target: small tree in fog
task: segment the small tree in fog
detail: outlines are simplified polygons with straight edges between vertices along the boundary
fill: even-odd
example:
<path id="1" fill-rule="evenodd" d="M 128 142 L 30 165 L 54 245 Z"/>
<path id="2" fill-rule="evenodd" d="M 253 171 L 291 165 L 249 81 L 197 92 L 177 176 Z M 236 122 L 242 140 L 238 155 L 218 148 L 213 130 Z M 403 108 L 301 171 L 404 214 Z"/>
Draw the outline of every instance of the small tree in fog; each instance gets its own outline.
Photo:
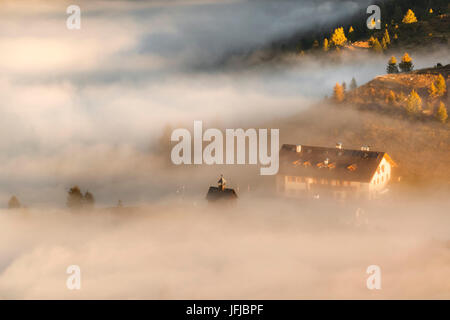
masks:
<path id="1" fill-rule="evenodd" d="M 383 37 L 381 44 L 382 49 L 385 50 L 387 49 L 387 44 L 385 39 Z"/>
<path id="2" fill-rule="evenodd" d="M 390 74 L 399 73 L 399 70 L 397 65 L 397 61 L 395 57 L 393 55 L 388 62 L 387 73 Z"/>
<path id="3" fill-rule="evenodd" d="M 90 208 L 94 207 L 95 203 L 95 199 L 93 195 L 88 191 L 87 190 L 84 196 L 84 203 L 86 206 Z"/>
<path id="4" fill-rule="evenodd" d="M 383 40 L 386 45 L 386 46 L 390 45 L 391 42 L 389 33 L 387 29 L 385 29 L 385 32 L 383 36 Z"/>
<path id="5" fill-rule="evenodd" d="M 323 50 L 326 52 L 330 51 L 329 50 L 329 42 L 327 38 L 325 38 L 323 44 Z"/>
<path id="6" fill-rule="evenodd" d="M 17 198 L 16 196 L 12 196 L 8 202 L 8 209 L 14 209 L 21 208 L 21 206 L 20 202 Z"/>
<path id="7" fill-rule="evenodd" d="M 82 207 L 84 198 L 78 186 L 73 186 L 75 187 L 70 188 L 68 192 L 66 204 L 68 208 L 75 209 L 81 208 Z"/>
<path id="8" fill-rule="evenodd" d="M 68 208 L 74 209 L 78 209 L 83 207 L 92 208 L 95 204 L 95 199 L 92 193 L 88 191 L 87 190 L 83 196 L 82 192 L 78 186 L 73 186 L 75 187 L 70 188 L 68 192 L 66 204 Z"/>
<path id="9" fill-rule="evenodd" d="M 410 57 L 408 53 L 405 53 L 399 66 L 402 72 L 408 72 L 412 71 L 414 67 L 412 62 L 412 58 Z"/>
<path id="10" fill-rule="evenodd" d="M 345 96 L 345 94 L 343 86 L 338 83 L 336 83 L 336 84 L 333 91 L 333 98 L 335 101 L 339 103 L 343 101 Z"/>
<path id="11" fill-rule="evenodd" d="M 350 41 L 354 41 L 355 37 L 354 32 L 354 28 L 351 26 L 350 25 L 348 32 L 348 37 Z"/>
<path id="12" fill-rule="evenodd" d="M 437 112 L 436 115 L 437 120 L 441 122 L 442 123 L 446 123 L 447 119 L 448 119 L 448 115 L 447 110 L 444 103 L 442 102 L 441 101 Z"/>
<path id="13" fill-rule="evenodd" d="M 353 90 L 357 88 L 357 83 L 355 78 L 353 77 L 350 84 L 350 89 Z"/>
<path id="14" fill-rule="evenodd" d="M 378 39 L 376 38 L 375 38 L 372 43 L 372 50 L 377 53 L 381 53 L 383 52 L 383 48 L 380 43 Z"/>

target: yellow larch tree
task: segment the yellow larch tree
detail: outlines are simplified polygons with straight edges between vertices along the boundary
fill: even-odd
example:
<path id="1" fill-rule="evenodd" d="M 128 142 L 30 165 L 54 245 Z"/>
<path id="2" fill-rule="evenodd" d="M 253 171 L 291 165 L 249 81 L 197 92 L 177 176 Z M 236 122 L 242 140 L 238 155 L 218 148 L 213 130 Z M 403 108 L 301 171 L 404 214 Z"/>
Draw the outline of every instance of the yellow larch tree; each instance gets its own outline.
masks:
<path id="1" fill-rule="evenodd" d="M 338 83 L 336 83 L 336 84 L 333 91 L 333 98 L 335 101 L 340 103 L 341 102 L 344 100 L 345 95 L 343 86 Z"/>
<path id="2" fill-rule="evenodd" d="M 345 31 L 344 31 L 343 27 L 339 27 L 341 28 L 336 28 L 333 33 L 331 39 L 331 43 L 335 46 L 337 47 L 342 46 L 347 42 L 347 39 L 345 35 Z"/>
<path id="3" fill-rule="evenodd" d="M 438 119 L 441 123 L 445 123 L 447 121 L 448 117 L 447 108 L 446 110 L 445 104 L 441 101 L 437 112 L 436 115 L 437 121 Z"/>
<path id="4" fill-rule="evenodd" d="M 407 24 L 416 23 L 417 21 L 417 19 L 414 13 L 410 8 L 405 15 L 402 21 L 403 23 Z"/>

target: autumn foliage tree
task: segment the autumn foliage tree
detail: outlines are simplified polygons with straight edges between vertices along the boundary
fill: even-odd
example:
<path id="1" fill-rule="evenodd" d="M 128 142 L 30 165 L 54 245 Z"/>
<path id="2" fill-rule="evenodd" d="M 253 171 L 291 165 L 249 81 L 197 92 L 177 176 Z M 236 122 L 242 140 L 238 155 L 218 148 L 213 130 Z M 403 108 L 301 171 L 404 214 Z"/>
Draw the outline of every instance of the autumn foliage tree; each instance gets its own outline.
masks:
<path id="1" fill-rule="evenodd" d="M 387 49 L 391 42 L 389 33 L 387 29 L 385 29 L 385 32 L 382 39 L 382 47 L 383 49 Z"/>
<path id="2" fill-rule="evenodd" d="M 345 92 L 343 86 L 338 83 L 336 83 L 336 84 L 333 91 L 333 98 L 336 102 L 340 103 L 344 100 L 345 96 Z"/>
<path id="3" fill-rule="evenodd" d="M 355 40 L 355 31 L 353 27 L 354 26 L 350 26 L 348 32 L 348 38 L 351 42 Z"/>
<path id="4" fill-rule="evenodd" d="M 402 58 L 402 60 L 399 66 L 402 72 L 408 72 L 412 71 L 414 67 L 412 62 L 412 58 L 410 57 L 408 53 L 405 53 Z"/>
<path id="5" fill-rule="evenodd" d="M 385 50 L 386 50 L 388 46 L 384 38 L 383 37 L 381 44 L 382 49 Z"/>
<path id="6" fill-rule="evenodd" d="M 442 74 L 439 74 L 438 78 L 436 82 L 436 83 L 437 96 L 442 96 L 446 93 L 447 89 L 446 86 L 446 82 Z"/>
<path id="7" fill-rule="evenodd" d="M 440 104 L 437 112 L 436 115 L 437 120 L 441 122 L 442 123 L 446 123 L 447 119 L 448 119 L 448 115 L 447 110 L 443 102 L 440 102 Z"/>
<path id="8" fill-rule="evenodd" d="M 435 82 L 432 82 L 428 90 L 429 96 L 430 98 L 434 98 L 437 97 L 437 89 L 434 83 Z"/>
<path id="9" fill-rule="evenodd" d="M 378 53 L 382 52 L 383 50 L 383 49 L 378 39 L 371 36 L 368 41 L 369 45 L 372 49 L 374 51 Z"/>
<path id="10" fill-rule="evenodd" d="M 376 38 L 375 38 L 372 44 L 372 48 L 374 52 L 381 53 L 383 52 L 383 48 L 378 39 Z"/>
<path id="11" fill-rule="evenodd" d="M 391 89 L 387 97 L 387 101 L 390 105 L 394 105 L 396 101 L 396 96 L 395 94 Z"/>
<path id="12" fill-rule="evenodd" d="M 413 89 L 408 97 L 405 108 L 409 115 L 410 114 L 415 114 L 419 113 L 422 109 L 422 100 L 417 92 Z"/>
<path id="13" fill-rule="evenodd" d="M 323 49 L 325 52 L 329 51 L 329 42 L 327 38 L 325 38 L 323 44 Z"/>
<path id="14" fill-rule="evenodd" d="M 416 23 L 417 21 L 417 19 L 414 13 L 410 8 L 405 15 L 402 21 L 403 23 L 407 24 Z"/>
<path id="15" fill-rule="evenodd" d="M 347 41 L 343 27 L 341 27 L 335 29 L 331 37 L 331 42 L 335 47 L 339 47 L 344 45 Z"/>
<path id="16" fill-rule="evenodd" d="M 387 29 L 385 29 L 385 32 L 383 38 L 389 46 L 390 42 L 391 43 L 390 37 L 389 33 Z"/>
<path id="17" fill-rule="evenodd" d="M 21 206 L 20 202 L 16 196 L 12 196 L 8 202 L 8 209 L 16 209 L 21 208 Z"/>
<path id="18" fill-rule="evenodd" d="M 387 73 L 391 74 L 395 73 L 399 73 L 399 69 L 397 65 L 397 61 L 395 57 L 396 56 L 392 56 L 388 62 L 387 71 Z"/>

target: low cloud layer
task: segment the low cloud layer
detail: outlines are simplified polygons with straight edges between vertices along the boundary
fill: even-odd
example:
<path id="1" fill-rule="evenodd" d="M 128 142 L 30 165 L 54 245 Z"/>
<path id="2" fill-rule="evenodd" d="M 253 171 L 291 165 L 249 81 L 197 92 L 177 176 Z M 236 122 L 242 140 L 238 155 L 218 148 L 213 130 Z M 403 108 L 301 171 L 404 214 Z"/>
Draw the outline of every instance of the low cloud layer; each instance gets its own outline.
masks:
<path id="1" fill-rule="evenodd" d="M 410 202 L 397 201 L 394 205 L 386 202 L 381 210 L 377 205 L 366 206 L 364 215 L 358 220 L 355 215 L 356 207 L 321 204 L 307 207 L 292 203 L 259 198 L 253 199 L 244 197 L 233 210 L 224 211 L 195 204 L 187 199 L 183 203 L 147 207 L 135 212 L 112 213 L 105 211 L 70 213 L 58 211 L 39 211 L 17 212 L 13 215 L 0 213 L 0 298 L 79 299 L 131 299 L 340 299 L 344 298 L 371 299 L 445 299 L 449 298 L 450 252 L 447 233 L 448 217 L 445 213 L 449 202 L 415 201 L 413 210 Z M 81 291 L 71 291 L 66 288 L 66 268 L 70 265 L 79 265 L 81 269 Z M 369 276 L 365 271 L 370 264 L 381 267 L 382 290 L 367 290 L 366 281 Z M 421 213 L 425 210 L 429 213 L 426 217 Z"/>

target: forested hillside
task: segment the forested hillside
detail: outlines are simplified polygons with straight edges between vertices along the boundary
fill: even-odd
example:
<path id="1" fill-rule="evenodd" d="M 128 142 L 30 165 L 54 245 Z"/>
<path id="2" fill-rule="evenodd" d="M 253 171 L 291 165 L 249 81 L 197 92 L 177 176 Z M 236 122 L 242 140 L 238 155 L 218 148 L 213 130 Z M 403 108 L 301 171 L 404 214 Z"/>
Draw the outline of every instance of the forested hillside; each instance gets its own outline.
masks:
<path id="1" fill-rule="evenodd" d="M 450 34 L 449 19 L 450 3 L 445 0 L 424 1 L 414 0 L 386 0 L 373 3 L 381 8 L 381 29 L 368 29 L 367 24 L 368 15 L 365 10 L 359 10 L 352 18 L 337 22 L 333 25 L 317 26 L 307 31 L 303 31 L 285 39 L 281 39 L 271 45 L 271 50 L 285 52 L 295 52 L 299 54 L 304 54 L 309 50 L 320 49 L 326 51 L 330 48 L 341 48 L 351 43 L 362 41 L 366 42 L 371 38 L 376 39 L 382 50 L 400 46 L 428 46 L 432 44 L 441 44 L 448 45 L 448 39 Z M 385 31 L 389 32 L 389 39 L 385 39 Z M 374 50 L 380 50 L 376 43 Z M 387 43 L 382 43 L 384 38 Z M 372 48 L 375 43 L 370 43 Z"/>

